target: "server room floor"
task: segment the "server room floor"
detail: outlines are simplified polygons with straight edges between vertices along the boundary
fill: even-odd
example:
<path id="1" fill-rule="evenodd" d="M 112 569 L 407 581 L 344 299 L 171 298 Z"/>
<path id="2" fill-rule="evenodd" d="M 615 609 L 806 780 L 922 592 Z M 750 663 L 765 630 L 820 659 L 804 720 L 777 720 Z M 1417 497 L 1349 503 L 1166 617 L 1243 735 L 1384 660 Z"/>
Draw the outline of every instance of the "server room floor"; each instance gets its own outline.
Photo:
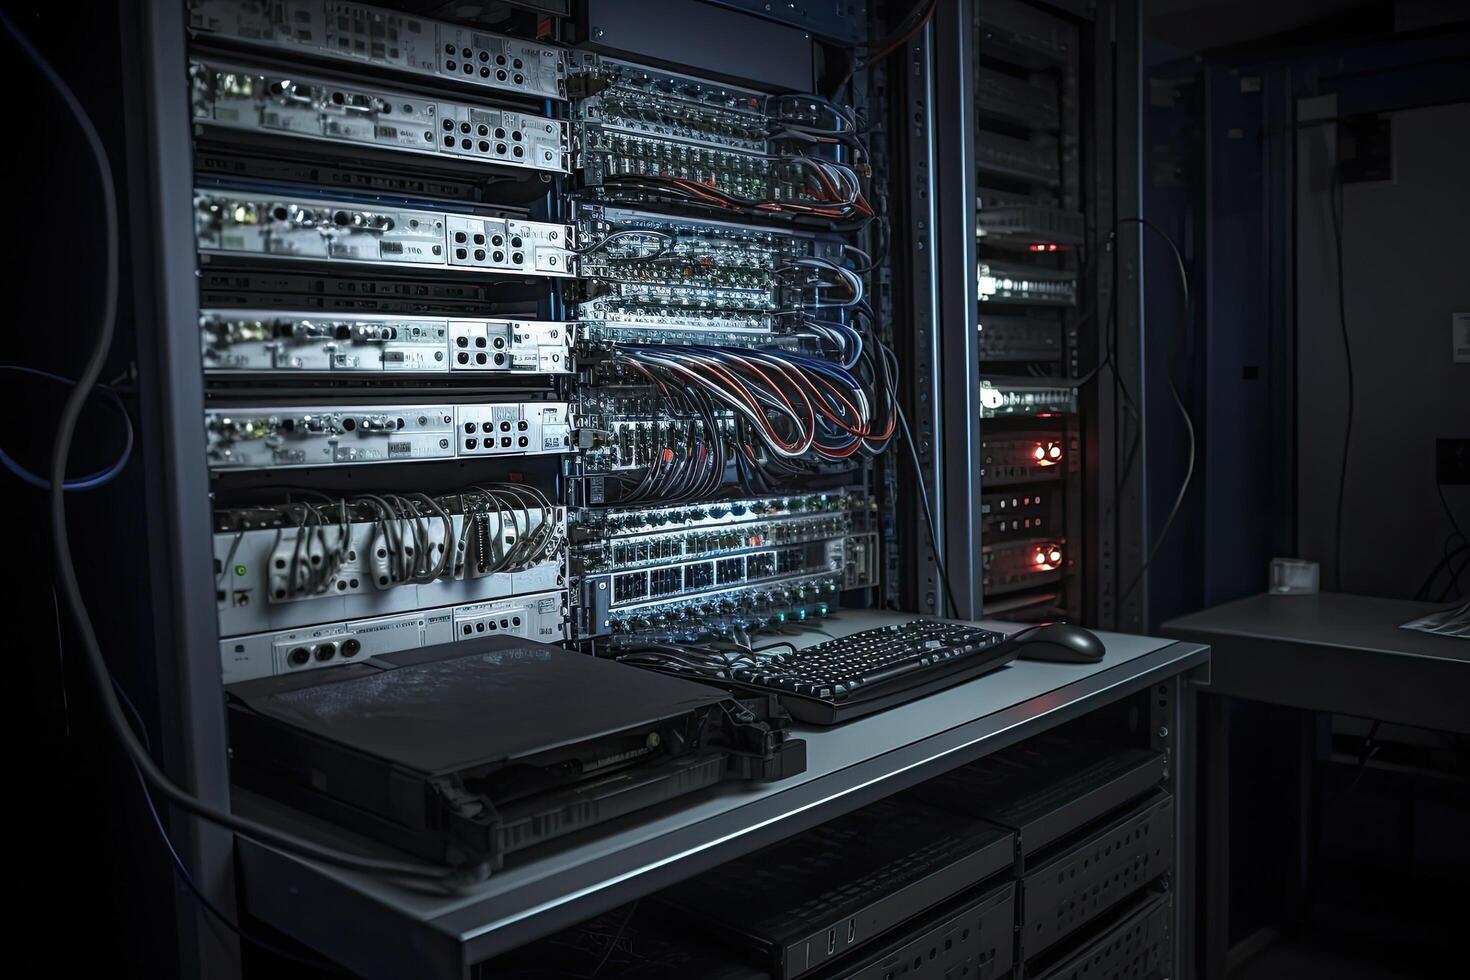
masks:
<path id="1" fill-rule="evenodd" d="M 1337 980 L 1415 980 L 1430 974 L 1381 961 L 1374 957 L 1367 957 L 1360 951 L 1347 951 L 1325 944 L 1321 937 L 1307 937 L 1299 939 L 1277 940 L 1229 971 L 1227 980 L 1282 980 L 1286 978 L 1302 978 L 1331 977 Z"/>

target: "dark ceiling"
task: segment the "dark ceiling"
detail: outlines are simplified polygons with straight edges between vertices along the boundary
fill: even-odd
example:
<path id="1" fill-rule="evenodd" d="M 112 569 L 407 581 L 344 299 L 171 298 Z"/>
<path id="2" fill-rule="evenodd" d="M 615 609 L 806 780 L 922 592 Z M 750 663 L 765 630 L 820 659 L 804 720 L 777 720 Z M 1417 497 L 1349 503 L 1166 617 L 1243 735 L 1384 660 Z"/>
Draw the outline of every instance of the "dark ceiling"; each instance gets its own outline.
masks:
<path id="1" fill-rule="evenodd" d="M 1290 38 L 1298 42 L 1337 39 L 1347 35 L 1377 34 L 1452 22 L 1470 16 L 1470 2 L 1463 0 L 1274 0 L 1143 0 L 1147 33 L 1153 39 L 1187 51 L 1212 51 L 1249 47 L 1272 38 Z"/>

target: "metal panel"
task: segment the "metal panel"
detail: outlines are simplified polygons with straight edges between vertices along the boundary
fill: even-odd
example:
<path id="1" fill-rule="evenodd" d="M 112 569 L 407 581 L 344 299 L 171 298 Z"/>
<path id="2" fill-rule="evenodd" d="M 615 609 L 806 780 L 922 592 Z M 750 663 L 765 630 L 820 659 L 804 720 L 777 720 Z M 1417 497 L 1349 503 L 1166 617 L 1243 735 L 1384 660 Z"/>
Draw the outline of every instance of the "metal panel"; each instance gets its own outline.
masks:
<path id="1" fill-rule="evenodd" d="M 1021 940 L 1024 959 L 1029 959 L 1096 919 L 1173 866 L 1174 818 L 1171 798 L 1164 796 L 1148 800 L 1028 873 L 1022 882 Z"/>
<path id="2" fill-rule="evenodd" d="M 155 547 L 150 550 L 155 603 L 155 656 L 162 730 L 160 763 L 178 784 L 218 808 L 230 806 L 223 700 L 217 650 L 212 563 L 207 547 L 211 526 L 209 482 L 204 462 L 203 387 L 198 335 L 198 305 L 191 202 L 179 189 L 193 186 L 184 19 L 175 5 L 139 4 L 136 22 L 141 136 L 130 144 L 129 172 L 142 175 L 134 185 L 135 211 L 150 217 L 133 225 L 132 256 L 139 322 L 152 328 L 139 330 L 139 386 L 143 453 L 146 459 L 147 521 Z M 232 834 L 171 809 L 167 820 L 172 840 L 201 891 L 226 914 L 234 915 Z M 182 974 L 228 978 L 240 976 L 238 942 L 195 904 L 180 908 L 179 938 Z"/>
<path id="3" fill-rule="evenodd" d="M 1115 926 L 1075 952 L 1065 960 L 1037 975 L 1036 980 L 1146 980 L 1170 976 L 1168 948 L 1174 937 L 1171 933 L 1169 896 L 1159 896 L 1143 903 Z"/>
<path id="4" fill-rule="evenodd" d="M 832 730 L 799 729 L 808 746 L 808 771 L 779 783 L 718 794 L 656 813 L 603 836 L 509 868 L 465 893 L 447 897 L 426 895 L 366 876 L 317 867 L 268 848 L 242 841 L 244 892 L 251 913 L 351 967 L 375 976 L 401 976 L 410 966 L 418 976 L 453 976 L 425 972 L 431 962 L 476 963 L 871 802 L 1137 692 L 1160 684 L 1208 661 L 1206 648 L 1190 645 L 1156 646 L 1157 641 L 1107 634 L 1108 656 L 1100 665 L 1017 664 L 1003 671 Z M 306 835 L 335 837 L 341 830 L 254 799 L 250 810 Z M 893 614 L 848 612 L 828 625 L 839 634 L 892 620 Z M 354 908 L 352 934 L 316 913 L 323 907 L 344 907 Z"/>
<path id="5" fill-rule="evenodd" d="M 975 8 L 972 0 L 940 4 L 932 25 L 937 159 L 936 187 L 939 302 L 935 334 L 939 349 L 943 491 L 935 507 L 943 516 L 943 548 L 959 617 L 972 618 L 981 615 L 981 543 L 982 505 L 979 482 L 981 458 L 977 259 L 976 240 Z"/>
<path id="6" fill-rule="evenodd" d="M 897 74 L 897 88 L 901 91 L 902 107 L 895 114 L 906 135 L 904 214 L 911 238 L 902 272 L 907 286 L 909 339 L 907 366 L 908 416 L 922 483 L 938 523 L 945 504 L 937 436 L 940 430 L 940 379 L 941 349 L 937 299 L 939 292 L 937 277 L 937 214 L 935 92 L 931 53 L 932 28 L 926 28 L 905 50 L 904 66 Z M 913 500 L 909 550 L 913 560 L 912 607 L 933 615 L 940 614 L 944 605 L 942 584 L 935 556 L 918 502 Z M 908 476 L 908 465 L 899 465 L 903 473 Z"/>
<path id="7" fill-rule="evenodd" d="M 1118 376 L 1132 398 L 1137 417 L 1125 409 L 1114 414 L 1114 429 L 1121 435 L 1113 448 L 1118 462 L 1117 480 L 1123 486 L 1113 503 L 1116 529 L 1117 587 L 1123 590 L 1138 576 L 1147 551 L 1147 492 L 1145 477 L 1149 446 L 1144 421 L 1147 417 L 1145 327 L 1143 306 L 1144 272 L 1141 239 L 1146 230 L 1135 221 L 1116 225 L 1116 301 Z M 1139 0 L 1119 0 L 1115 15 L 1117 116 L 1115 122 L 1116 217 L 1123 218 L 1142 215 L 1143 185 L 1142 162 L 1139 150 L 1143 136 L 1142 113 L 1142 19 Z M 1139 632 L 1147 620 L 1147 580 L 1140 581 L 1116 610 L 1113 628 Z"/>
<path id="8" fill-rule="evenodd" d="M 814 85 L 813 43 L 802 31 L 729 10 L 688 2 L 672 4 L 666 0 L 588 0 L 586 7 L 586 42 L 592 49 L 694 69 L 702 76 L 753 82 L 760 87 L 788 91 L 810 91 Z"/>
<path id="9" fill-rule="evenodd" d="M 816 36 L 830 38 L 845 44 L 855 44 L 864 38 L 867 19 L 867 0 L 801 0 L 797 2 L 773 2 L 769 0 L 704 0 L 706 2 L 761 16 L 808 32 Z"/>

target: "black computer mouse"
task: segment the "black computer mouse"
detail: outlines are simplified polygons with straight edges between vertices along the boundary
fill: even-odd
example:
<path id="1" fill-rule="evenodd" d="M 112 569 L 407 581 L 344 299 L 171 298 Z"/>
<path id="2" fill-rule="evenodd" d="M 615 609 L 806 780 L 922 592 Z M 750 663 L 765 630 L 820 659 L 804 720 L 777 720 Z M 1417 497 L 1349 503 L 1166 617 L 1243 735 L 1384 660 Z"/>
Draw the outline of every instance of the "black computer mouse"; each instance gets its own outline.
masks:
<path id="1" fill-rule="evenodd" d="M 1059 622 L 1039 624 L 1011 635 L 1009 641 L 1017 646 L 1019 659 L 1048 662 L 1089 664 L 1100 662 L 1106 652 L 1103 643 L 1094 633 L 1082 627 Z"/>

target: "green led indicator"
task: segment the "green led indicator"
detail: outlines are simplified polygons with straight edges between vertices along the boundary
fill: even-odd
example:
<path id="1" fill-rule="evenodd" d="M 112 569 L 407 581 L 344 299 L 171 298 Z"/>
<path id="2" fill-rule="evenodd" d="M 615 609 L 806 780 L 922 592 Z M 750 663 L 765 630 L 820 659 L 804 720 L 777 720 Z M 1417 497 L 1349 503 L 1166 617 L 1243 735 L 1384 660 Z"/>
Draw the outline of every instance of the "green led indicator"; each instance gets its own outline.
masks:
<path id="1" fill-rule="evenodd" d="M 247 573 L 247 568 L 244 564 L 234 566 L 234 570 L 237 577 L 244 577 Z"/>

